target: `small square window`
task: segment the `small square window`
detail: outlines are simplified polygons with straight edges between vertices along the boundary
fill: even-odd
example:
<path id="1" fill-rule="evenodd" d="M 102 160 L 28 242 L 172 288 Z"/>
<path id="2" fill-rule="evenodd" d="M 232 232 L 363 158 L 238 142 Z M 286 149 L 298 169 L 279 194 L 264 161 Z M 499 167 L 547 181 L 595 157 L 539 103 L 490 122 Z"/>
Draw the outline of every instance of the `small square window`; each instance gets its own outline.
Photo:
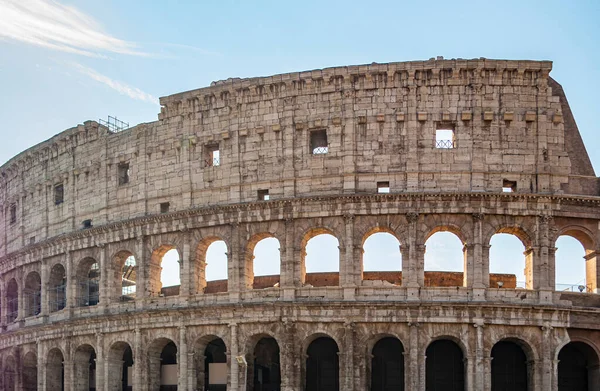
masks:
<path id="1" fill-rule="evenodd" d="M 170 202 L 162 202 L 164 203 L 160 203 L 160 213 L 168 213 L 170 209 Z"/>
<path id="2" fill-rule="evenodd" d="M 92 228 L 92 221 L 91 219 L 87 219 L 82 222 L 82 227 L 85 229 Z"/>
<path id="3" fill-rule="evenodd" d="M 34 244 L 35 242 L 35 236 L 33 236 L 29 238 L 29 244 Z"/>
<path id="4" fill-rule="evenodd" d="M 504 181 L 503 179 L 502 192 L 508 193 L 512 192 L 516 192 L 517 188 L 517 182 L 515 181 L 510 181 L 505 179 Z"/>
<path id="5" fill-rule="evenodd" d="M 377 192 L 380 193 L 390 193 L 390 187 L 389 182 L 385 181 L 386 182 L 377 182 Z"/>
<path id="6" fill-rule="evenodd" d="M 206 167 L 211 167 L 220 166 L 221 161 L 219 145 L 217 144 L 210 144 L 206 146 L 205 147 L 205 163 Z"/>
<path id="7" fill-rule="evenodd" d="M 54 186 L 54 201 L 55 205 L 63 204 L 64 200 L 64 188 L 63 184 L 58 184 Z"/>
<path id="8" fill-rule="evenodd" d="M 129 163 L 122 163 L 118 165 L 118 185 L 123 185 L 129 183 L 130 177 L 130 168 Z"/>
<path id="9" fill-rule="evenodd" d="M 17 220 L 17 207 L 14 203 L 10 205 L 9 215 L 10 217 L 10 224 L 15 224 Z"/>
<path id="10" fill-rule="evenodd" d="M 310 150 L 312 155 L 327 154 L 328 152 L 328 146 L 327 133 L 325 129 L 315 130 L 310 132 Z"/>
<path id="11" fill-rule="evenodd" d="M 257 195 L 258 193 L 258 200 L 268 201 L 270 198 L 268 189 L 264 189 L 262 190 L 258 190 Z"/>
<path id="12" fill-rule="evenodd" d="M 456 147 L 455 142 L 455 132 L 452 126 L 442 126 L 436 129 L 436 134 L 435 147 L 438 149 L 453 149 Z"/>

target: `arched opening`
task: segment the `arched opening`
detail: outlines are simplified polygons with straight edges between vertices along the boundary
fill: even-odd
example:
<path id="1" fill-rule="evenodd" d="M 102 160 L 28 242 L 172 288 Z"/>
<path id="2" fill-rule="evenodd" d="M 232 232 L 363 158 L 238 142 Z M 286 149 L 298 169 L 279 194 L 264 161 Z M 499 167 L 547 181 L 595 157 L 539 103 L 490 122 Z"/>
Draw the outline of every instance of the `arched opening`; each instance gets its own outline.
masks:
<path id="1" fill-rule="evenodd" d="M 6 290 L 6 298 L 7 322 L 9 323 L 13 322 L 17 319 L 18 315 L 19 306 L 18 299 L 18 286 L 16 280 L 13 278 L 8 282 Z"/>
<path id="2" fill-rule="evenodd" d="M 447 231 L 442 231 L 443 227 L 436 230 L 427 239 L 425 243 L 424 266 L 425 276 L 425 286 L 444 287 L 448 287 L 465 286 L 466 282 L 465 273 L 467 258 L 466 248 L 465 244 L 456 233 Z"/>
<path id="3" fill-rule="evenodd" d="M 340 257 L 339 240 L 328 231 L 324 229 L 315 229 L 307 234 L 303 243 L 303 250 L 304 248 L 302 263 L 303 268 L 302 275 L 302 281 L 305 285 L 317 287 L 326 286 L 339 286 Z"/>
<path id="4" fill-rule="evenodd" d="M 131 391 L 133 386 L 133 367 L 134 363 L 132 350 L 129 344 L 125 342 L 116 342 L 111 347 L 108 354 L 107 361 L 110 375 L 106 380 L 111 391 Z"/>
<path id="5" fill-rule="evenodd" d="M 210 238 L 204 240 L 199 247 L 197 260 L 199 260 L 198 265 L 201 269 L 199 283 L 199 289 L 205 293 L 214 293 L 227 292 L 228 288 L 228 250 L 225 242 L 217 238 Z"/>
<path id="6" fill-rule="evenodd" d="M 64 391 L 64 357 L 61 351 L 56 348 L 54 348 L 49 351 L 48 356 L 46 367 L 46 391 Z"/>
<path id="7" fill-rule="evenodd" d="M 463 352 L 459 346 L 453 341 L 446 339 L 441 339 L 433 342 L 426 348 L 426 391 L 465 391 L 464 368 L 464 359 Z"/>
<path id="8" fill-rule="evenodd" d="M 99 302 L 100 272 L 100 265 L 94 258 L 84 258 L 79 264 L 77 271 L 77 280 L 78 284 L 76 301 L 80 307 L 91 306 L 96 306 Z"/>
<path id="9" fill-rule="evenodd" d="M 36 354 L 32 352 L 28 352 L 24 357 L 23 362 L 23 389 L 26 391 L 36 391 L 38 383 L 37 372 L 37 358 Z"/>
<path id="10" fill-rule="evenodd" d="M 402 277 L 402 257 L 400 249 L 400 242 L 394 235 L 388 232 L 378 232 L 369 235 L 363 242 L 362 267 L 363 268 L 362 279 L 366 281 L 376 280 L 377 281 L 385 281 L 397 285 L 401 285 Z"/>
<path id="11" fill-rule="evenodd" d="M 220 338 L 215 337 L 205 344 L 203 359 L 197 360 L 197 379 L 198 385 L 197 389 L 205 391 L 226 391 L 228 380 L 228 368 L 226 348 L 224 341 Z"/>
<path id="12" fill-rule="evenodd" d="M 576 238 L 570 235 L 560 235 L 556 241 L 555 246 L 555 289 L 558 291 L 589 292 L 593 292 L 592 284 L 588 284 L 587 279 L 587 263 L 586 250 L 583 244 Z M 594 267 L 592 272 L 595 273 Z"/>
<path id="13" fill-rule="evenodd" d="M 339 360 L 338 353 L 339 351 L 337 343 L 330 337 L 318 337 L 308 346 L 306 364 L 306 378 L 305 391 L 339 391 Z"/>
<path id="14" fill-rule="evenodd" d="M 531 254 L 525 252 L 525 246 L 520 238 L 515 234 L 499 232 L 493 235 L 490 240 L 489 259 L 489 283 L 491 288 L 506 288 L 511 289 L 528 287 L 526 273 L 527 257 L 531 258 Z"/>
<path id="15" fill-rule="evenodd" d="M 12 355 L 7 357 L 4 366 L 4 373 L 3 378 L 4 376 L 5 391 L 15 391 L 17 382 L 17 375 L 18 377 L 16 359 Z"/>
<path id="16" fill-rule="evenodd" d="M 250 288 L 257 289 L 261 289 L 279 286 L 280 278 L 280 241 L 276 238 L 266 234 L 264 235 L 259 235 L 249 243 L 246 262 L 247 267 L 252 269 L 248 276 L 248 284 Z"/>
<path id="17" fill-rule="evenodd" d="M 148 351 L 149 375 L 149 391 L 176 391 L 178 382 L 177 353 L 178 355 L 177 347 L 173 341 L 167 338 L 159 338 L 152 343 Z"/>
<path id="18" fill-rule="evenodd" d="M 173 248 L 169 248 L 161 257 L 160 291 L 160 296 L 174 296 L 179 295 L 181 282 L 180 275 L 180 255 L 177 249 Z"/>
<path id="19" fill-rule="evenodd" d="M 40 275 L 36 272 L 30 272 L 27 276 L 25 280 L 25 285 L 24 289 L 23 294 L 25 308 L 25 316 L 35 316 L 41 313 L 41 280 Z"/>
<path id="20" fill-rule="evenodd" d="M 136 295 L 137 267 L 136 260 L 132 253 L 125 251 L 121 251 L 115 255 L 113 266 L 115 273 L 112 280 L 115 285 L 112 293 L 113 297 L 113 301 L 119 300 L 120 301 L 131 301 L 135 299 Z"/>
<path id="21" fill-rule="evenodd" d="M 48 288 L 48 300 L 50 312 L 55 312 L 64 309 L 66 305 L 66 289 L 67 281 L 65 269 L 62 264 L 57 264 L 52 267 L 50 272 Z"/>
<path id="22" fill-rule="evenodd" d="M 96 356 L 95 349 L 89 345 L 83 345 L 78 347 L 75 353 L 74 360 L 75 381 L 74 388 L 75 391 L 92 391 L 96 389 Z"/>
<path id="23" fill-rule="evenodd" d="M 595 350 L 585 343 L 576 341 L 577 342 L 570 342 L 561 349 L 558 356 L 558 391 L 591 391 L 600 389 L 600 374 L 599 359 Z"/>
<path id="24" fill-rule="evenodd" d="M 509 341 L 500 341 L 493 346 L 491 353 L 491 367 L 492 391 L 503 391 L 507 390 L 516 391 L 527 391 L 529 382 L 527 358 L 525 352 L 517 343 Z"/>
<path id="25" fill-rule="evenodd" d="M 280 391 L 281 387 L 280 360 L 280 350 L 277 342 L 274 338 L 268 337 L 264 337 L 259 340 L 255 346 L 253 356 L 249 362 L 247 370 L 247 391 Z"/>
<path id="26" fill-rule="evenodd" d="M 392 337 L 386 337 L 379 340 L 374 346 L 372 350 L 371 371 L 371 391 L 404 391 L 404 351 L 402 343 L 396 338 Z"/>

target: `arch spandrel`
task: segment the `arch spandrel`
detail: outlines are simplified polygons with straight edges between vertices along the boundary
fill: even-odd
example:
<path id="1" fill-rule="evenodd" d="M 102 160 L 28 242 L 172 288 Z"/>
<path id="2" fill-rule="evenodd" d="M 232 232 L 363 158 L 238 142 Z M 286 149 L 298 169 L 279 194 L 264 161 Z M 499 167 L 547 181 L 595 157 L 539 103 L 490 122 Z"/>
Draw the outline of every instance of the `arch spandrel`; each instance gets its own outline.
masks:
<path id="1" fill-rule="evenodd" d="M 555 234 L 550 237 L 550 243 L 553 247 L 557 247 L 556 242 L 560 236 L 569 236 L 579 241 L 587 253 L 597 251 L 598 247 L 596 236 L 588 226 L 569 223 L 561 226 L 555 226 L 554 230 Z"/>
<path id="2" fill-rule="evenodd" d="M 364 242 L 372 235 L 381 232 L 388 233 L 397 238 L 401 245 L 404 243 L 408 243 L 408 223 L 404 215 L 361 216 L 355 216 L 353 238 L 354 244 L 364 246 Z"/>
<path id="3" fill-rule="evenodd" d="M 473 243 L 473 223 L 471 215 L 428 215 L 417 221 L 417 243 L 424 243 L 433 235 L 438 232 L 450 232 L 457 236 L 463 244 Z"/>
<path id="4" fill-rule="evenodd" d="M 533 216 L 520 217 L 492 215 L 486 215 L 483 220 L 482 227 L 482 244 L 489 244 L 493 235 L 500 233 L 503 233 L 515 235 L 522 242 L 526 249 L 537 246 L 537 218 Z"/>
<path id="5" fill-rule="evenodd" d="M 295 238 L 294 243 L 296 248 L 304 248 L 309 240 L 318 235 L 327 234 L 334 236 L 338 241 L 340 249 L 344 249 L 346 235 L 344 218 L 340 216 L 341 217 L 335 217 L 319 219 L 300 219 L 294 221 L 295 229 Z"/>
<path id="6" fill-rule="evenodd" d="M 500 333 L 494 337 L 488 336 L 484 338 L 483 355 L 486 357 L 491 357 L 492 350 L 496 343 L 504 341 L 513 342 L 522 348 L 528 360 L 534 361 L 540 359 L 540 353 L 537 348 L 542 345 L 540 327 L 528 327 L 520 329 L 524 332 L 518 333 L 513 331 Z"/>

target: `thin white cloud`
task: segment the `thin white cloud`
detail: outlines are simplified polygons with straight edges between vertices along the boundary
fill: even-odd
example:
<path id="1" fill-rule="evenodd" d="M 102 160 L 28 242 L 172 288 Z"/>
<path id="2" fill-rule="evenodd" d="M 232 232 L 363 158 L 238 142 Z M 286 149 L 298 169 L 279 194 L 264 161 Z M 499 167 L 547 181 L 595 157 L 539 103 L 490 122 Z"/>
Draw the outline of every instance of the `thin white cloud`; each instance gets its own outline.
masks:
<path id="1" fill-rule="evenodd" d="M 70 65 L 82 74 L 87 76 L 96 81 L 105 85 L 123 95 L 125 95 L 133 99 L 152 103 L 158 105 L 160 101 L 155 97 L 135 87 L 130 86 L 126 84 L 112 79 L 99 73 L 93 69 L 82 65 L 78 63 L 71 63 Z"/>
<path id="2" fill-rule="evenodd" d="M 93 57 L 106 57 L 103 53 L 113 53 L 133 55 L 148 55 L 136 50 L 136 44 L 113 37 L 103 32 L 98 23 L 89 16 L 72 7 L 66 6 L 50 0 L 0 0 L 0 39 L 21 42 L 64 52 Z"/>

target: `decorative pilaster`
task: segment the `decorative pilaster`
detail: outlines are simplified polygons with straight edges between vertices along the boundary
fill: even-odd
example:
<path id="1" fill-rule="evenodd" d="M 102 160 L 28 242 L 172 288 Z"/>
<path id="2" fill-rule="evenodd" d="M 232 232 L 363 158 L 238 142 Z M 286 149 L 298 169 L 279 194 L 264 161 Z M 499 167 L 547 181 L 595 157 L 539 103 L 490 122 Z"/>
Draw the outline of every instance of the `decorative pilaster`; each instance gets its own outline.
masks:
<path id="1" fill-rule="evenodd" d="M 416 322 L 408 322 L 409 331 L 409 339 L 408 360 L 405 360 L 405 366 L 406 372 L 405 385 L 407 390 L 424 390 L 425 384 L 425 351 L 423 354 L 419 354 L 419 332 L 420 324 Z M 422 368 L 421 372 L 418 368 Z"/>
<path id="2" fill-rule="evenodd" d="M 355 324 L 352 322 L 348 322 L 344 324 L 344 337 L 343 360 L 343 364 L 340 373 L 341 378 L 340 381 L 341 390 L 353 390 L 354 378 L 356 370 L 354 366 L 354 344 Z"/>
<path id="3" fill-rule="evenodd" d="M 298 278 L 295 276 L 294 247 L 294 221 L 290 218 L 285 218 L 285 235 L 281 257 L 280 286 L 283 291 L 284 300 L 293 300 L 295 296 L 294 283 L 295 278 Z"/>
<path id="4" fill-rule="evenodd" d="M 237 358 L 239 354 L 237 335 L 238 327 L 237 323 L 229 323 L 230 333 L 230 349 L 229 356 L 230 372 L 229 385 L 228 390 L 234 391 L 238 391 L 239 385 L 239 365 L 237 361 Z"/>
<path id="5" fill-rule="evenodd" d="M 554 269 L 549 265 L 549 226 L 553 220 L 552 216 L 543 215 L 539 217 L 539 234 L 538 238 L 539 246 L 539 253 L 537 261 L 534 257 L 534 281 L 535 288 L 540 290 L 540 302 L 552 302 L 552 292 L 554 289 L 554 275 L 550 276 L 550 271 Z M 535 284 L 536 276 L 538 281 Z"/>
<path id="6" fill-rule="evenodd" d="M 485 326 L 483 320 L 477 320 L 473 325 L 476 331 L 475 363 L 474 384 L 474 390 L 489 390 L 489 389 L 486 383 L 487 379 L 486 374 L 487 368 L 484 362 L 484 345 L 483 330 Z"/>
<path id="7" fill-rule="evenodd" d="M 179 371 L 178 382 L 178 389 L 185 390 L 191 389 L 188 377 L 188 349 L 186 337 L 186 328 L 183 324 L 179 328 L 179 346 L 178 353 L 179 357 L 178 364 Z"/>
<path id="8" fill-rule="evenodd" d="M 133 389 L 143 391 L 147 389 L 147 385 L 145 385 L 144 381 L 144 374 L 146 365 L 146 361 L 144 355 L 142 344 L 142 339 L 141 330 L 138 328 L 135 329 L 133 353 L 134 355 L 134 365 L 133 372 L 134 370 L 133 381 Z"/>
<path id="9" fill-rule="evenodd" d="M 191 268 L 191 264 L 190 237 L 189 230 L 186 228 L 181 230 L 182 232 L 183 238 L 182 255 L 180 261 L 181 278 L 180 279 L 181 282 L 179 296 L 184 297 L 189 296 L 192 291 L 195 289 L 191 286 L 193 282 L 191 276 L 192 275 Z"/>
<path id="10" fill-rule="evenodd" d="M 475 289 L 483 289 L 489 287 L 489 265 L 485 261 L 483 253 L 483 228 L 482 228 L 484 216 L 482 213 L 475 213 L 472 215 L 473 219 L 473 238 L 474 238 L 471 251 L 472 252 L 471 256 L 473 260 L 473 278 L 471 286 Z"/>
<path id="11" fill-rule="evenodd" d="M 552 390 L 553 371 L 552 370 L 553 366 L 554 348 L 552 340 L 553 340 L 553 328 L 550 324 L 550 322 L 544 322 L 544 324 L 541 328 L 542 332 L 541 363 L 541 373 L 535 379 L 541 379 L 541 389 L 545 391 L 548 390 Z"/>
<path id="12" fill-rule="evenodd" d="M 48 276 L 48 263 L 43 260 L 40 262 L 41 276 L 41 284 L 40 289 L 41 299 L 40 316 L 47 316 L 49 313 L 49 300 L 48 281 L 49 277 Z"/>
<path id="13" fill-rule="evenodd" d="M 144 236 L 140 234 L 136 238 L 136 251 L 137 255 L 136 262 L 136 299 L 142 299 L 148 296 L 146 281 L 147 281 L 147 277 L 146 264 L 149 261 L 146 259 L 145 248 L 145 243 Z"/>
<path id="14" fill-rule="evenodd" d="M 110 374 L 108 371 L 107 361 L 104 355 L 104 341 L 102 332 L 97 332 L 96 335 L 96 389 L 108 391 L 108 388 L 105 379 L 109 378 Z"/>
<path id="15" fill-rule="evenodd" d="M 361 268 L 358 264 L 361 259 L 355 259 L 354 254 L 353 236 L 354 230 L 354 224 L 355 216 L 352 214 L 347 214 L 344 216 L 345 226 L 345 248 L 340 251 L 341 264 L 340 265 L 340 286 L 342 286 L 344 290 L 344 300 L 354 300 L 356 292 L 356 288 L 360 283 L 360 275 L 359 273 Z"/>
<path id="16" fill-rule="evenodd" d="M 235 222 L 230 224 L 231 240 L 231 247 L 228 254 L 228 290 L 230 293 L 230 301 L 234 302 L 238 302 L 240 297 L 240 286 L 241 258 L 244 254 L 240 254 L 240 250 L 239 223 Z"/>
<path id="17" fill-rule="evenodd" d="M 403 286 L 410 288 L 417 288 L 423 285 L 424 279 L 424 270 L 418 267 L 418 259 L 416 239 L 417 235 L 417 229 L 418 213 L 414 212 L 410 212 L 405 215 L 409 225 L 408 230 L 408 241 L 407 245 L 408 249 L 408 262 L 404 262 L 402 271 L 403 273 Z"/>
<path id="18" fill-rule="evenodd" d="M 99 261 L 98 259 L 100 270 L 99 293 L 99 306 L 106 307 L 108 303 L 109 293 L 109 286 L 108 282 L 111 278 L 108 278 L 108 271 L 109 269 L 108 264 L 107 249 L 104 243 L 97 243 L 96 245 L 99 249 Z M 115 266 L 112 264 L 110 270 Z"/>
<path id="19" fill-rule="evenodd" d="M 285 318 L 282 321 L 284 334 L 282 339 L 281 354 L 280 353 L 281 361 L 281 391 L 293 391 L 299 389 L 300 385 L 295 383 L 296 375 L 299 365 L 295 362 L 296 358 L 295 343 L 295 326 L 293 322 Z"/>

